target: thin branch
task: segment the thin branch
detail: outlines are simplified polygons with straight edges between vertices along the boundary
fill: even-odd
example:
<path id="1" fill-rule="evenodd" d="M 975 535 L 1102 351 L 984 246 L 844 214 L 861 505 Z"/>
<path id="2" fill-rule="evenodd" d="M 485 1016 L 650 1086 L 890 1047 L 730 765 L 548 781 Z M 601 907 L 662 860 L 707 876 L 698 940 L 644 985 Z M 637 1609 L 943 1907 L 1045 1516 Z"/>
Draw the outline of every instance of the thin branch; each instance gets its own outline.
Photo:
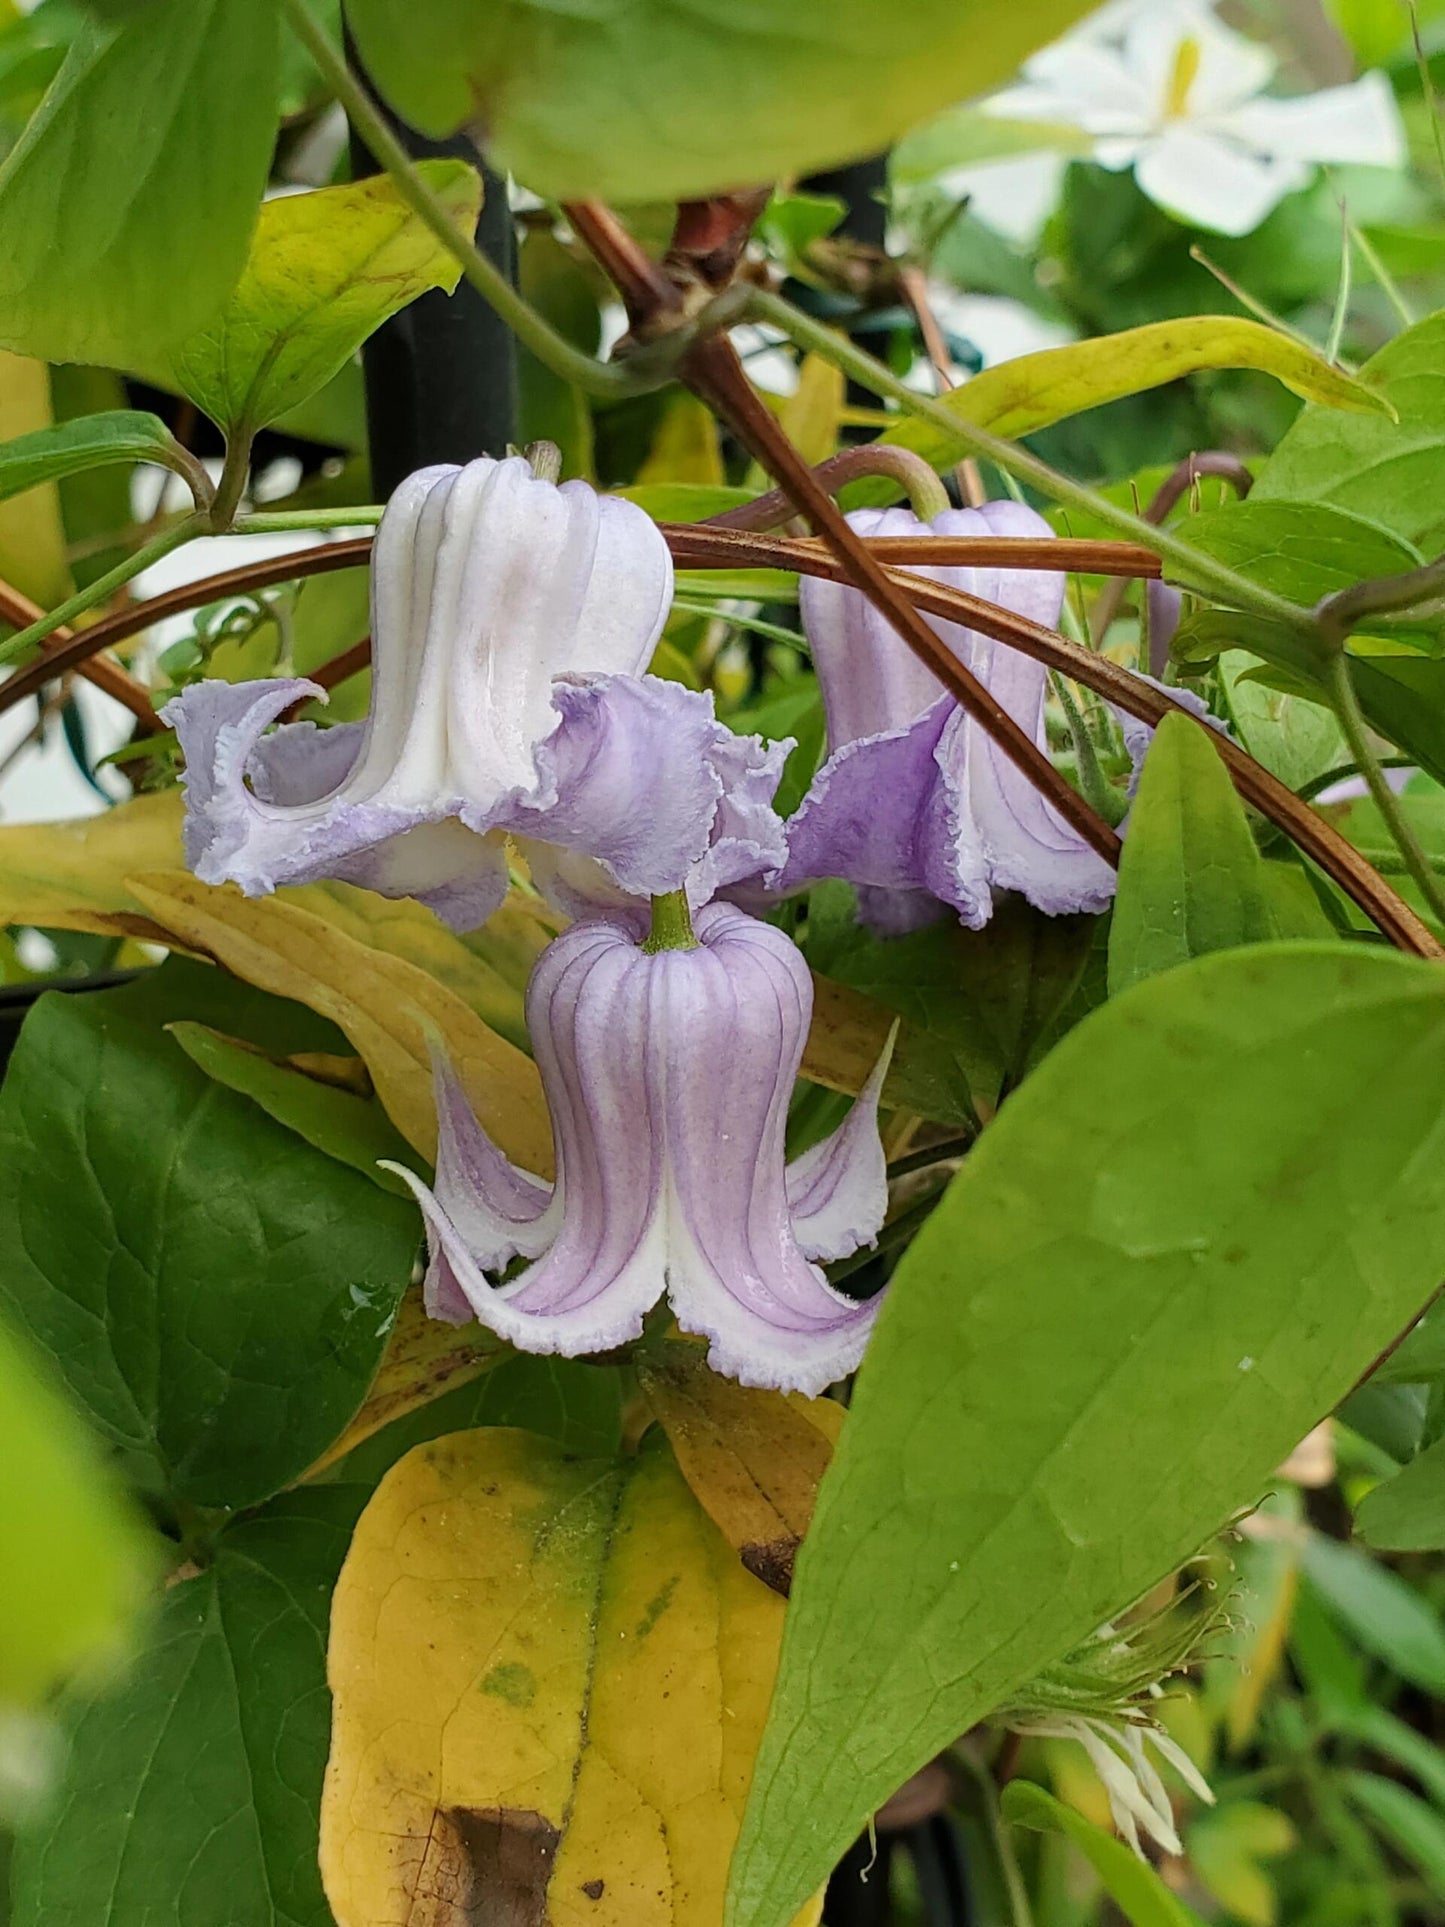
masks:
<path id="1" fill-rule="evenodd" d="M 157 595 L 94 623 L 0 683 L 0 715 L 61 674 L 80 669 L 102 650 L 107 649 L 167 617 L 273 584 L 366 564 L 370 553 L 371 537 L 325 545 L 299 554 L 267 558 Z"/>
<path id="2" fill-rule="evenodd" d="M 838 560 L 845 580 L 860 590 L 1066 822 L 1105 860 L 1117 864 L 1120 846 L 1116 832 L 1097 815 L 982 682 L 961 663 L 859 537 L 748 382 L 734 348 L 726 338 L 715 336 L 696 342 L 683 364 L 683 380 L 729 424 L 752 454 L 780 480 Z"/>
<path id="3" fill-rule="evenodd" d="M 146 734 L 158 733 L 162 727 L 146 690 L 119 664 L 103 656 L 97 655 L 74 665 L 77 672 L 129 711 Z M 41 608 L 10 585 L 0 581 L 0 618 L 18 629 L 33 625 L 44 617 Z M 73 634 L 68 628 L 53 633 L 42 646 L 41 662 L 48 665 Z M 65 671 L 49 666 L 44 680 L 49 681 Z M 24 699 L 25 691 L 12 700 L 17 703 Z M 9 684 L 0 684 L 1 691 Z"/>

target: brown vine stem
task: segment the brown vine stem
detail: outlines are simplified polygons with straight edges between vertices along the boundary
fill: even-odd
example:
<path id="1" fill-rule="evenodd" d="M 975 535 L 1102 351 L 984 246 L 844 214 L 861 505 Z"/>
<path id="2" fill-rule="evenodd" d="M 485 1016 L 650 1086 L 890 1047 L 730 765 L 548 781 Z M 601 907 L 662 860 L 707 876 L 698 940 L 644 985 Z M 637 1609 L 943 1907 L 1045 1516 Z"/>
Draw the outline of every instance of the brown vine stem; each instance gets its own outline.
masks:
<path id="1" fill-rule="evenodd" d="M 171 615 L 276 584 L 367 564 L 373 538 L 367 536 L 341 540 L 221 572 L 133 605 L 72 635 L 42 658 L 0 684 L 0 715 L 61 673 L 80 669 L 90 656 Z M 940 565 L 1080 570 L 1102 574 L 1158 574 L 1159 562 L 1151 553 L 1125 543 L 1015 538 L 941 538 L 871 538 L 868 545 L 887 563 L 927 562 Z M 698 569 L 734 567 L 734 559 L 725 547 L 730 533 L 714 523 L 661 525 L 664 536 L 678 553 L 690 554 L 694 537 L 714 559 L 683 562 Z M 786 549 L 790 558 L 823 551 L 814 538 L 801 538 Z M 337 681 L 366 663 L 348 650 L 349 667 L 337 671 Z M 312 676 L 320 682 L 331 665 L 323 665 Z M 792 559 L 779 565 L 793 571 L 802 565 Z M 746 567 L 747 549 L 737 551 L 737 560 Z"/>
<path id="2" fill-rule="evenodd" d="M 72 670 L 81 671 L 99 651 L 112 646 L 171 615 L 282 582 L 365 564 L 370 554 L 371 537 L 339 541 L 296 554 L 273 557 L 182 586 L 133 605 L 72 635 L 0 684 L 0 715 L 58 676 Z M 164 728 L 145 697 L 152 731 Z"/>
<path id="3" fill-rule="evenodd" d="M 859 537 L 748 382 L 734 347 L 721 336 L 697 341 L 682 364 L 683 380 L 731 427 L 747 448 L 782 484 L 838 561 L 838 578 L 860 589 L 916 654 L 1058 812 L 1104 860 L 1117 864 L 1121 845 L 1116 833 L 1082 798 L 982 683 L 956 658 L 893 577 Z"/>
<path id="4" fill-rule="evenodd" d="M 120 665 L 93 653 L 89 645 L 94 627 L 79 638 L 88 644 L 84 655 L 72 665 L 57 661 L 75 633 L 67 629 L 57 630 L 42 646 L 43 653 L 33 668 L 45 672 L 14 696 L 8 695 L 14 676 L 0 687 L 6 699 L 0 702 L 0 711 L 10 707 L 72 668 L 132 713 L 144 733 L 154 734 L 163 728 L 145 689 Z M 20 631 L 41 619 L 44 612 L 37 604 L 7 583 L 0 582 L 0 618 Z M 94 649 L 107 647 L 104 638 Z"/>

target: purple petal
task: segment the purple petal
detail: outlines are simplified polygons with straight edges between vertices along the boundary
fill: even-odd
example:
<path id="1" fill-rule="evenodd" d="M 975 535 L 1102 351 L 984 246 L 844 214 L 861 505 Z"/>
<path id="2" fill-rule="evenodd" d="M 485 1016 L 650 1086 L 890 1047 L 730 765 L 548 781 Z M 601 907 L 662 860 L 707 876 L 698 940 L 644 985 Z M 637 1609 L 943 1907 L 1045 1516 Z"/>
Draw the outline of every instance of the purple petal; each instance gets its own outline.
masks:
<path id="1" fill-rule="evenodd" d="M 699 950 L 663 952 L 650 960 L 669 1062 L 660 1092 L 675 1199 L 668 1265 L 669 1297 L 681 1328 L 709 1337 L 712 1368 L 746 1383 L 815 1394 L 857 1366 L 876 1315 L 877 1302 L 861 1305 L 836 1292 L 797 1246 L 788 1205 L 783 1148 L 787 1109 L 811 1013 L 811 980 L 800 954 L 783 934 L 726 905 L 713 904 L 696 919 Z"/>
<path id="2" fill-rule="evenodd" d="M 521 804 L 492 816 L 525 842 L 535 882 L 570 915 L 686 888 L 700 902 L 725 884 L 778 867 L 785 850 L 783 826 L 770 804 L 790 744 L 765 744 L 757 737 L 738 737 L 715 718 L 712 697 L 657 678 L 614 676 L 558 683 L 554 694 L 562 722 L 539 756 L 551 805 Z"/>
<path id="3" fill-rule="evenodd" d="M 785 893 L 823 877 L 842 877 L 870 891 L 866 906 L 897 927 L 916 927 L 923 918 L 921 896 L 947 901 L 969 927 L 981 927 L 992 910 L 984 854 L 973 839 L 966 809 L 940 781 L 938 746 L 960 713 L 950 697 L 942 696 L 910 726 L 847 744 L 828 759 L 803 803 L 787 825 L 789 857 L 774 886 Z"/>
<path id="4" fill-rule="evenodd" d="M 795 1237 L 804 1256 L 822 1263 L 843 1258 L 865 1245 L 874 1245 L 888 1207 L 886 1160 L 877 1122 L 879 1100 L 899 1030 L 896 1022 L 869 1078 L 839 1128 L 787 1167 L 786 1192 Z"/>

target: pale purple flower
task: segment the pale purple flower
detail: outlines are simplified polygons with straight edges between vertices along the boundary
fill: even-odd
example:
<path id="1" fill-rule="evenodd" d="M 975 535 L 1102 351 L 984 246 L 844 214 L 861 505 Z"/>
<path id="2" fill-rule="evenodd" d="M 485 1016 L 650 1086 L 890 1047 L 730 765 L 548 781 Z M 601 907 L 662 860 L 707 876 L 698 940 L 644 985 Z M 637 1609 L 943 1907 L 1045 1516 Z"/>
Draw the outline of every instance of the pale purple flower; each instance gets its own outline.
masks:
<path id="1" fill-rule="evenodd" d="M 643 675 L 671 604 L 672 562 L 657 526 L 636 506 L 575 481 L 554 487 L 516 457 L 419 471 L 397 489 L 378 530 L 372 567 L 373 697 L 367 722 L 324 729 L 301 722 L 266 731 L 296 701 L 324 693 L 305 679 L 196 684 L 166 708 L 186 754 L 186 861 L 205 882 L 235 881 L 249 895 L 328 876 L 425 901 L 457 929 L 475 927 L 495 909 L 506 889 L 505 837 L 538 838 L 595 859 L 608 886 L 638 898 L 678 889 L 724 833 L 722 805 L 733 782 L 753 794 L 777 761 L 776 751 L 730 734 L 714 717 L 711 698 Z M 765 807 L 757 815 L 755 864 L 766 859 L 778 836 Z"/>
<path id="2" fill-rule="evenodd" d="M 988 922 L 996 890 L 1018 891 L 1046 914 L 1102 910 L 1114 894 L 1114 873 L 939 683 L 860 591 L 837 584 L 805 578 L 801 591 L 803 620 L 822 688 L 831 753 L 788 829 L 789 859 L 774 885 L 786 891 L 824 877 L 841 877 L 859 886 L 860 915 L 880 930 L 897 933 L 931 920 L 945 904 L 971 929 Z M 936 632 L 1042 750 L 1045 746 L 1046 669 L 1038 661 L 953 623 L 929 618 Z M 1045 521 L 1025 505 L 997 501 L 977 510 L 945 511 L 925 525 L 908 509 L 856 511 L 847 519 L 862 535 L 1050 536 Z M 1053 628 L 1059 619 L 1065 579 L 1054 572 L 941 566 L 916 571 Z"/>
<path id="3" fill-rule="evenodd" d="M 732 906 L 714 902 L 697 914 L 695 946 L 649 952 L 642 941 L 647 918 L 629 913 L 585 918 L 552 943 L 538 960 L 528 990 L 528 1024 L 552 1115 L 557 1176 L 553 1187 L 510 1164 L 479 1126 L 449 1066 L 436 1062 L 439 1150 L 434 1190 L 404 1171 L 425 1215 L 430 1259 L 424 1295 L 433 1316 L 460 1323 L 474 1316 L 523 1351 L 576 1355 L 608 1350 L 639 1336 L 647 1313 L 666 1292 L 681 1328 L 709 1338 L 712 1368 L 747 1383 L 815 1394 L 857 1366 L 876 1314 L 877 1302 L 858 1303 L 830 1287 L 818 1265 L 874 1242 L 887 1207 L 886 1172 L 875 1116 L 887 1055 L 835 1134 L 788 1166 L 783 1145 L 788 1107 L 811 1015 L 812 978 L 790 939 Z M 499 1285 L 494 1279 L 517 1255 L 532 1262 L 514 1279 Z"/>

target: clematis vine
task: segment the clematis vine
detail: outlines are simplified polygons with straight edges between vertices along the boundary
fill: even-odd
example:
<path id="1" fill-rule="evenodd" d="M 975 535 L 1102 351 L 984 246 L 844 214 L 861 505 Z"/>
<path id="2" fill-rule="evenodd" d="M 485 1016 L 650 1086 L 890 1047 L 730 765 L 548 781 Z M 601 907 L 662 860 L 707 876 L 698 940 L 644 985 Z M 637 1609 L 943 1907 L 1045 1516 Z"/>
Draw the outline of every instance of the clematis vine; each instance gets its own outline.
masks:
<path id="1" fill-rule="evenodd" d="M 537 871 L 548 875 L 552 848 L 575 854 L 599 894 L 645 899 L 698 877 L 705 892 L 781 858 L 780 827 L 768 806 L 787 747 L 736 736 L 715 719 L 711 698 L 643 674 L 671 605 L 672 561 L 657 526 L 636 506 L 575 481 L 556 486 L 517 457 L 421 470 L 398 488 L 379 526 L 372 564 L 373 699 L 366 723 L 322 728 L 308 722 L 272 724 L 321 688 L 305 679 L 197 683 L 166 707 L 186 757 L 186 860 L 204 882 L 233 881 L 253 896 L 283 885 L 337 877 L 391 896 L 417 896 L 457 929 L 477 927 L 497 908 L 507 887 L 506 838 L 538 848 Z"/>
<path id="2" fill-rule="evenodd" d="M 823 692 L 830 754 L 788 830 L 789 858 L 773 885 L 784 892 L 832 875 L 858 885 L 861 918 L 884 933 L 899 933 L 933 920 L 946 905 L 971 929 L 987 923 L 996 891 L 1017 890 L 1046 914 L 1102 910 L 1112 897 L 1115 875 L 910 651 L 858 589 L 806 578 L 801 591 L 802 617 Z M 930 619 L 938 634 L 1042 748 L 1045 743 L 1046 670 L 1038 662 L 950 622 Z M 909 509 L 856 511 L 847 518 L 860 535 L 1051 536 L 1044 519 L 1023 504 L 996 501 L 977 510 L 946 510 L 924 523 Z M 1047 571 L 930 567 L 917 571 L 1051 627 L 1059 621 L 1064 576 Z"/>
<path id="3" fill-rule="evenodd" d="M 874 1242 L 887 1206 L 886 1172 L 876 1113 L 887 1053 L 837 1132 L 789 1165 L 783 1152 L 787 1111 L 811 1015 L 812 983 L 801 955 L 785 935 L 728 904 L 709 903 L 691 924 L 680 893 L 655 905 L 650 937 L 646 915 L 622 911 L 580 920 L 543 951 L 528 986 L 527 1018 L 552 1117 L 557 1176 L 552 1186 L 511 1164 L 482 1130 L 444 1057 L 434 1063 L 440 1147 L 434 1189 L 401 1169 L 423 1209 L 430 1252 L 424 1299 L 433 1317 L 460 1323 L 474 1317 L 522 1350 L 571 1356 L 609 1350 L 640 1335 L 647 1312 L 666 1294 L 682 1329 L 708 1338 L 710 1366 L 745 1383 L 815 1394 L 857 1366 L 876 1315 L 877 1302 L 858 1303 L 830 1287 L 819 1265 Z M 516 1277 L 501 1276 L 516 1257 L 529 1261 Z"/>

